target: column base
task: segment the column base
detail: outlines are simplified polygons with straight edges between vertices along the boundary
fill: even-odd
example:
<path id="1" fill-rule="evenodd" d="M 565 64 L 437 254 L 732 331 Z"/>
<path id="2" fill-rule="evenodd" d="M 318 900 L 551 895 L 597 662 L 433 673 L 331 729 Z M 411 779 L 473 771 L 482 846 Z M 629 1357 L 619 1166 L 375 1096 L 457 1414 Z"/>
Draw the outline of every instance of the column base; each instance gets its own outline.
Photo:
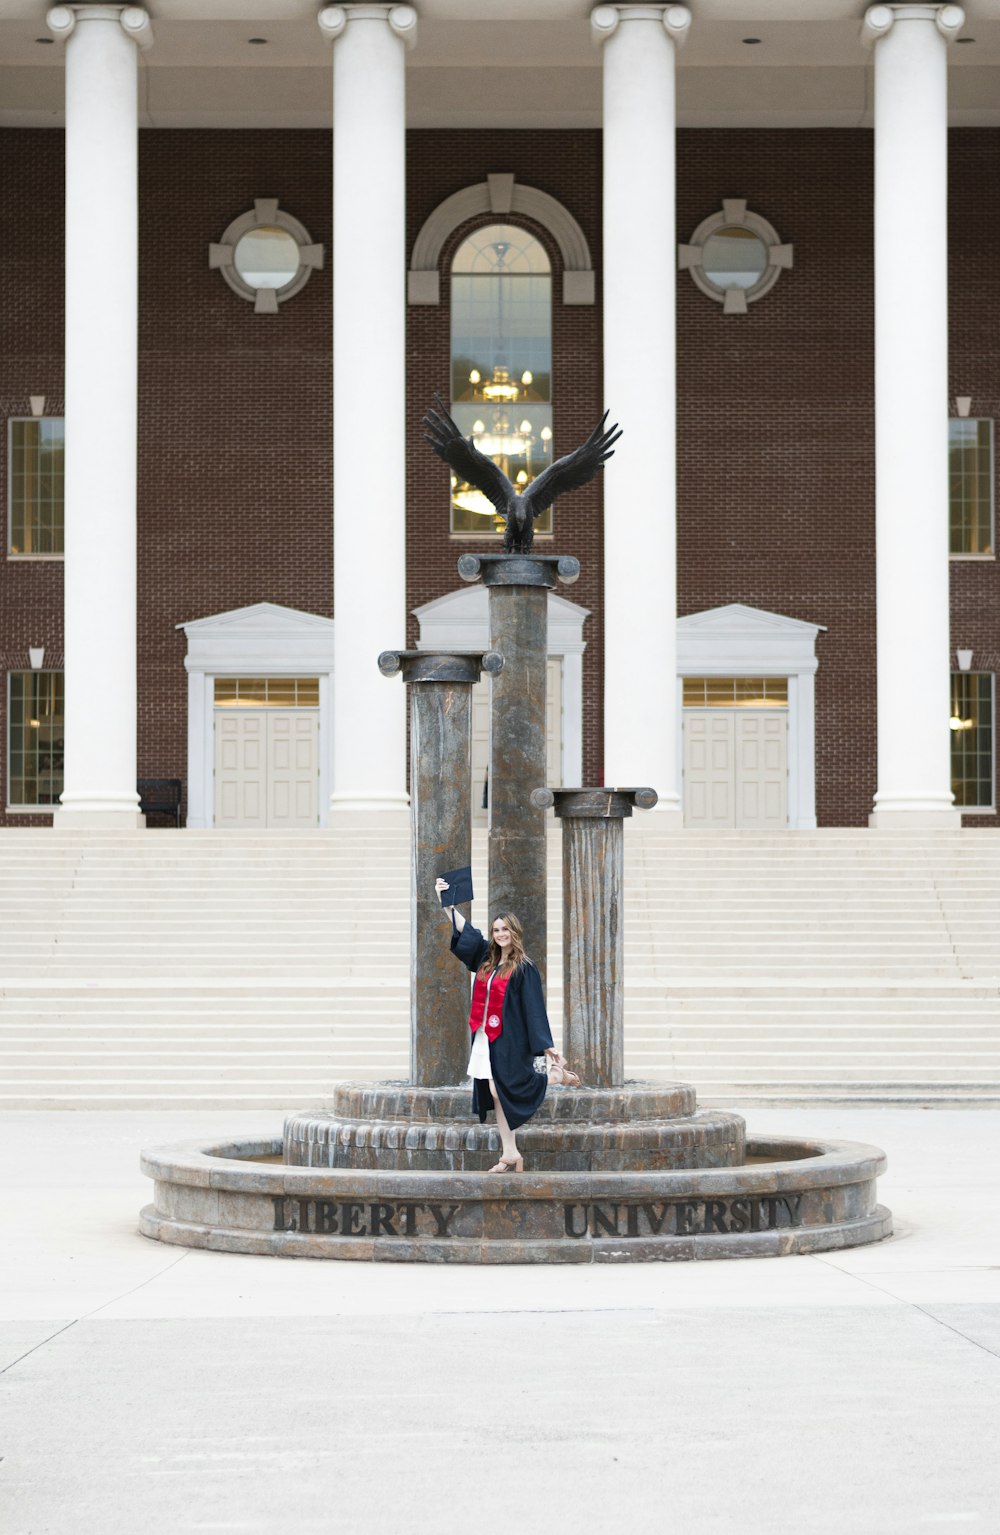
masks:
<path id="1" fill-rule="evenodd" d="M 53 813 L 52 829 L 56 831 L 105 830 L 123 831 L 128 830 L 144 830 L 146 826 L 146 816 L 136 811 L 108 809 L 104 810 L 78 809 L 63 807 Z"/>
<path id="2" fill-rule="evenodd" d="M 388 829 L 395 828 L 408 829 L 410 825 L 410 813 L 409 796 L 405 794 L 374 794 L 369 796 L 344 792 L 332 794 L 325 829 L 329 831 L 342 830 L 349 826 L 355 829 Z"/>
<path id="3" fill-rule="evenodd" d="M 648 830 L 681 832 L 684 828 L 683 811 L 679 800 L 665 802 L 661 799 L 651 810 L 636 809 L 628 822 L 630 828 L 644 828 Z"/>
<path id="4" fill-rule="evenodd" d="M 868 816 L 870 829 L 910 831 L 920 830 L 939 831 L 961 830 L 962 824 L 961 810 L 955 808 L 931 809 L 878 807 Z"/>

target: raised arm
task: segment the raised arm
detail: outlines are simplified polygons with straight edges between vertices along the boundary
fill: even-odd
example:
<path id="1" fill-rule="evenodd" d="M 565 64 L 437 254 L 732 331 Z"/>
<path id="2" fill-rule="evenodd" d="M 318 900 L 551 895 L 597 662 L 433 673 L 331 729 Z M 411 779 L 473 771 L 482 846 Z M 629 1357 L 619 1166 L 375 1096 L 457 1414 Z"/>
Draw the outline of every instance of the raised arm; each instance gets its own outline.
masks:
<path id="1" fill-rule="evenodd" d="M 455 929 L 460 933 L 466 925 L 466 920 L 459 910 L 454 905 L 446 904 L 442 909 L 451 914 Z M 438 877 L 435 884 L 435 891 L 438 897 L 449 888 L 447 882 Z"/>

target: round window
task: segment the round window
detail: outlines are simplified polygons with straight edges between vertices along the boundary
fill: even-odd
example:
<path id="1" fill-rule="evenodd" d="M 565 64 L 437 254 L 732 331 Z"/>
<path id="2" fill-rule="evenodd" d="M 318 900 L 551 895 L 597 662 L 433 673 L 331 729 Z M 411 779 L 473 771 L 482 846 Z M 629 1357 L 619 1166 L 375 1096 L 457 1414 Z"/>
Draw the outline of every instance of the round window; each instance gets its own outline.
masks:
<path id="1" fill-rule="evenodd" d="M 750 229 L 732 226 L 722 228 L 708 237 L 703 248 L 703 269 L 706 279 L 722 290 L 734 288 L 749 289 L 755 285 L 767 268 L 769 259 L 766 244 Z"/>
<path id="2" fill-rule="evenodd" d="M 745 199 L 724 199 L 721 211 L 707 217 L 696 228 L 689 243 L 678 247 L 678 267 L 689 271 L 694 285 L 707 297 L 720 304 L 725 315 L 747 314 L 749 304 L 757 302 L 772 290 L 782 271 L 793 267 L 793 245 L 781 241 L 775 228 L 764 217 L 749 210 Z"/>
<path id="3" fill-rule="evenodd" d="M 248 231 L 238 240 L 233 253 L 233 263 L 239 275 L 248 286 L 255 289 L 280 289 L 293 280 L 300 266 L 300 247 L 290 231 L 274 226 L 259 226 Z"/>
<path id="4" fill-rule="evenodd" d="M 313 243 L 305 226 L 278 206 L 278 199 L 254 199 L 253 210 L 240 215 L 229 224 L 219 241 L 210 243 L 208 254 L 210 268 L 219 270 L 226 283 L 240 298 L 253 303 L 255 314 L 278 314 L 280 306 L 300 292 L 308 281 L 313 269 L 322 269 L 324 262 L 324 246 Z"/>

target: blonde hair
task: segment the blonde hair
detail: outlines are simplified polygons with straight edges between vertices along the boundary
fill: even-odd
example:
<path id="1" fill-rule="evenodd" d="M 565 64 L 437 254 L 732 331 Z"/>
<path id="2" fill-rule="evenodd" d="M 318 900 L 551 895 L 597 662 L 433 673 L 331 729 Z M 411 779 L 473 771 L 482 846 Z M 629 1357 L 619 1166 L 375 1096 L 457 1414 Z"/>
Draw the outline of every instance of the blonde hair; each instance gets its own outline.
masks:
<path id="1" fill-rule="evenodd" d="M 523 929 L 521 922 L 514 913 L 500 913 L 492 920 L 504 922 L 511 934 L 512 941 L 509 952 L 509 957 L 505 959 L 503 953 L 493 936 L 493 924 L 491 922 L 488 954 L 482 965 L 480 973 L 485 975 L 495 969 L 500 969 L 502 974 L 510 974 L 531 962 L 525 951 Z"/>

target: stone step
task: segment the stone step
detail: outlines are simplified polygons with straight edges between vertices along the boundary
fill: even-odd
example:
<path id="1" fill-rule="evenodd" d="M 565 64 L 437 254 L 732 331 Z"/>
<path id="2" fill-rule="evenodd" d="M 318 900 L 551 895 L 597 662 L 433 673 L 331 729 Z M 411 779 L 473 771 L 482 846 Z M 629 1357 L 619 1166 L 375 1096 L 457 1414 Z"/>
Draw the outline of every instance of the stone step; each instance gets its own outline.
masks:
<path id="1" fill-rule="evenodd" d="M 336 1077 L 405 1073 L 408 1050 L 408 840 L 405 829 L 373 829 L 356 834 L 53 834 L 44 830 L 0 833 L 0 969 L 0 1102 L 70 1107 L 216 1104 L 280 1107 L 315 1101 Z M 888 836 L 857 830 L 801 834 L 675 834 L 652 828 L 626 831 L 626 1051 L 629 1072 L 661 1079 L 684 1073 L 706 1090 L 808 1095 L 906 1098 L 921 1091 L 948 1102 L 965 1092 L 984 1102 L 1000 1081 L 997 1028 L 1000 997 L 1000 839 L 981 833 Z M 555 1023 L 561 1014 L 559 907 L 561 839 L 555 826 L 547 848 L 550 939 L 549 1007 Z M 479 890 L 486 890 L 485 834 L 475 832 L 473 864 Z M 385 927 L 400 932 L 400 952 L 385 964 Z M 365 889 L 357 889 L 357 866 L 366 869 Z"/>

